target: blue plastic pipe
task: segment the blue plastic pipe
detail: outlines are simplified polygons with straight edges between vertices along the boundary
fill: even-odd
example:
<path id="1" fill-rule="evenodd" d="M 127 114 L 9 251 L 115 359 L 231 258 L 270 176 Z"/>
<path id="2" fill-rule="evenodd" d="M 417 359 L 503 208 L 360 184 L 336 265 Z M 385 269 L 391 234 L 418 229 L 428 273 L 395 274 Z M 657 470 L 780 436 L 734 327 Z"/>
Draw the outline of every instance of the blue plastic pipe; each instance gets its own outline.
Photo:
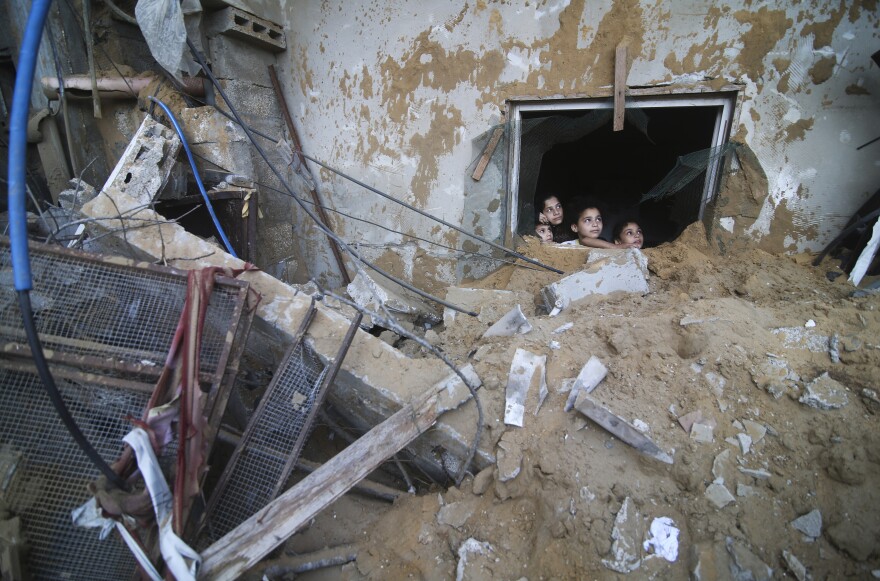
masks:
<path id="1" fill-rule="evenodd" d="M 52 0 L 33 0 L 23 38 L 16 75 L 10 120 L 8 170 L 8 199 L 11 251 L 15 290 L 20 291 L 31 291 L 32 281 L 27 241 L 26 218 L 26 180 L 27 126 L 36 62 L 44 24 Z"/>
<path id="2" fill-rule="evenodd" d="M 191 166 L 197 184 L 205 202 L 210 215 L 219 234 L 229 254 L 238 259 L 238 257 L 219 222 L 201 179 L 188 143 L 176 118 L 167 106 L 160 100 L 150 95 L 149 99 L 160 106 L 168 117 L 179 136 Z"/>

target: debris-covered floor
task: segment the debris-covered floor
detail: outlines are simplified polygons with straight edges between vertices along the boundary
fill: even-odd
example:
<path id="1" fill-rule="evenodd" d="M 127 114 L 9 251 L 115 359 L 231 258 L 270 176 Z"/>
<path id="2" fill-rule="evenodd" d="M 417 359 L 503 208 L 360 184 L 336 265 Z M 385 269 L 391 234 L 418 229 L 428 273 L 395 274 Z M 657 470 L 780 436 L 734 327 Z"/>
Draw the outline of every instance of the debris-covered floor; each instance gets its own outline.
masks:
<path id="1" fill-rule="evenodd" d="M 844 276 L 828 281 L 829 262 L 813 268 L 806 256 L 778 257 L 754 249 L 722 256 L 710 251 L 700 225 L 692 226 L 678 241 L 644 251 L 651 272 L 648 296 L 622 294 L 581 301 L 553 317 L 536 314 L 534 304 L 521 305 L 534 329 L 525 335 L 479 339 L 488 325 L 465 316 L 427 333 L 457 363 L 472 362 L 484 384 L 480 391 L 485 413 L 484 444 L 493 447 L 499 463 L 447 490 L 436 487 L 400 497 L 392 506 L 351 494 L 338 501 L 250 575 L 254 580 L 267 571 L 281 580 L 291 554 L 351 543 L 359 547 L 356 562 L 311 574 L 315 578 L 452 579 L 612 579 L 629 570 L 632 578 L 746 579 L 871 577 L 880 574 L 878 494 L 877 371 L 880 361 L 878 295 L 855 297 Z M 599 357 L 609 372 L 591 396 L 644 432 L 675 459 L 671 466 L 642 455 L 576 412 L 563 412 L 566 394 L 561 392 L 591 356 Z M 536 416 L 527 410 L 522 428 L 503 425 L 505 388 L 516 349 L 547 355 L 546 373 L 549 395 Z M 557 275 L 507 267 L 472 286 L 534 293 Z M 642 547 L 654 520 L 666 516 L 679 531 L 676 559 L 671 562 Z M 531 245 L 529 254 L 568 271 L 584 254 Z M 683 427 L 696 411 L 701 414 L 690 434 Z M 627 521 L 619 516 L 626 502 Z"/>

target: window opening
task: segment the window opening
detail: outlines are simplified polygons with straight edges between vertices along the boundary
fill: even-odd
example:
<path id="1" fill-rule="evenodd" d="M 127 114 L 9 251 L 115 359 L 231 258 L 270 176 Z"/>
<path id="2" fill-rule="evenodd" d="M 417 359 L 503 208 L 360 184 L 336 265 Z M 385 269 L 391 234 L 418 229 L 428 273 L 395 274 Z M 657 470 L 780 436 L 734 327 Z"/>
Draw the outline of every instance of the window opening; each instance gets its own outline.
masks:
<path id="1" fill-rule="evenodd" d="M 581 195 L 594 198 L 603 206 L 605 223 L 602 237 L 611 240 L 611 231 L 618 220 L 635 219 L 645 232 L 646 247 L 676 238 L 690 224 L 702 217 L 706 203 L 714 197 L 724 156 L 732 146 L 728 141 L 736 94 L 732 92 L 628 97 L 624 131 L 612 131 L 613 103 L 611 98 L 546 102 L 515 102 L 511 104 L 512 142 L 509 219 L 511 237 L 534 233 L 534 221 L 538 211 L 536 199 L 547 193 L 555 193 L 564 206 Z"/>

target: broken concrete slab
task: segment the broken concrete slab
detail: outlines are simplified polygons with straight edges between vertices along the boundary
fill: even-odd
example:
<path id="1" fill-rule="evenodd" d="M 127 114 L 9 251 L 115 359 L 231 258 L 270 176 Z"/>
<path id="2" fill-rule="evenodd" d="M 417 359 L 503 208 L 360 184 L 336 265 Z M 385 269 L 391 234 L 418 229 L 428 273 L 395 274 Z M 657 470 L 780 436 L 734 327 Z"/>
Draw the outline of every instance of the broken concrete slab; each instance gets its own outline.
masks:
<path id="1" fill-rule="evenodd" d="M 807 513 L 790 522 L 791 526 L 813 540 L 820 537 L 822 532 L 822 518 L 821 513 L 817 508 Z"/>
<path id="2" fill-rule="evenodd" d="M 767 428 L 763 424 L 750 420 L 744 420 L 742 422 L 747 434 L 751 437 L 753 445 L 760 443 L 763 439 L 767 432 Z"/>
<path id="3" fill-rule="evenodd" d="M 848 404 L 847 388 L 839 382 L 830 377 L 828 373 L 826 372 L 821 375 L 805 386 L 805 391 L 799 401 L 807 406 L 822 410 L 829 410 L 842 408 Z"/>
<path id="4" fill-rule="evenodd" d="M 616 250 L 591 249 L 585 269 L 567 276 L 543 288 L 541 293 L 545 308 L 549 312 L 556 308 L 566 309 L 571 303 L 592 295 L 605 295 L 619 291 L 644 295 L 649 291 L 648 283 L 647 260 L 638 249 Z"/>
<path id="5" fill-rule="evenodd" d="M 517 305 L 532 304 L 533 298 L 531 294 L 517 291 L 455 287 L 449 287 L 446 292 L 445 300 L 456 305 L 478 313 L 477 320 L 485 324 L 490 324 L 496 322 L 506 313 Z M 443 322 L 448 327 L 454 324 L 461 314 L 448 308 L 444 308 L 443 315 Z"/>
<path id="6" fill-rule="evenodd" d="M 667 464 L 673 464 L 673 458 L 661 449 L 649 438 L 640 432 L 636 428 L 595 401 L 585 392 L 581 391 L 575 402 L 574 408 L 609 432 L 640 452 Z"/>
<path id="7" fill-rule="evenodd" d="M 609 558 L 601 560 L 604 566 L 619 573 L 627 574 L 639 568 L 641 564 L 641 541 L 642 537 L 641 516 L 635 504 L 630 497 L 626 497 L 616 516 L 612 532 L 612 546 Z"/>
<path id="8" fill-rule="evenodd" d="M 521 471 L 522 457 L 523 456 L 521 448 L 517 443 L 506 440 L 502 437 L 498 444 L 498 448 L 496 452 L 499 482 L 507 482 L 517 477 Z"/>
<path id="9" fill-rule="evenodd" d="M 361 307 L 379 314 L 383 313 L 383 307 L 396 317 L 403 317 L 413 320 L 419 317 L 425 317 L 434 322 L 439 322 L 439 316 L 436 310 L 419 297 L 403 288 L 392 289 L 390 285 L 370 275 L 363 271 L 359 271 L 353 280 L 347 287 L 347 291 L 352 300 Z"/>
<path id="10" fill-rule="evenodd" d="M 532 330 L 532 326 L 525 317 L 519 304 L 517 304 L 513 309 L 508 312 L 496 322 L 483 334 L 482 338 L 491 337 L 506 337 L 525 334 Z"/>
<path id="11" fill-rule="evenodd" d="M 113 196 L 117 193 L 124 194 L 140 205 L 149 205 L 167 181 L 170 172 L 176 161 L 176 156 L 182 144 L 175 131 L 157 122 L 147 115 L 128 145 L 118 163 L 105 182 L 102 192 L 108 196 Z"/>
<path id="12" fill-rule="evenodd" d="M 378 424 L 428 387 L 438 382 L 459 380 L 443 362 L 433 359 L 410 359 L 375 336 L 358 331 L 333 387 L 328 394 L 328 399 L 336 408 L 345 412 L 347 421 L 357 429 L 365 431 Z M 120 245 L 150 258 L 185 270 L 213 266 L 243 270 L 245 263 L 147 208 L 123 191 L 113 188 L 85 204 L 80 211 L 116 234 L 112 239 L 123 240 Z M 253 330 L 272 338 L 273 342 L 281 346 L 289 342 L 308 310 L 312 298 L 300 289 L 286 284 L 260 270 L 249 270 L 239 275 L 262 297 L 258 305 Z M 463 406 L 445 415 L 430 431 L 407 448 L 435 478 L 444 479 L 447 473 L 434 453 L 434 448 L 442 448 L 449 457 L 465 459 L 471 444 L 477 419 L 474 406 Z M 325 361 L 335 358 L 340 341 L 349 327 L 350 319 L 319 302 L 317 316 L 309 331 L 309 343 Z M 494 463 L 493 453 L 481 447 L 477 454 L 474 469 L 479 470 Z"/>
<path id="13" fill-rule="evenodd" d="M 812 352 L 821 353 L 827 352 L 829 348 L 829 337 L 812 330 L 810 327 L 782 327 L 772 329 L 772 333 L 781 339 L 783 347 L 790 349 L 805 349 Z"/>
<path id="14" fill-rule="evenodd" d="M 591 393 L 605 377 L 607 374 L 608 370 L 597 357 L 591 356 L 578 375 L 572 387 L 568 398 L 564 407 L 564 411 L 567 412 L 571 410 L 580 392 Z"/>
<path id="15" fill-rule="evenodd" d="M 504 424 L 522 427 L 530 390 L 533 383 L 538 383 L 537 403 L 535 409 L 535 415 L 547 394 L 546 379 L 546 355 L 539 356 L 518 347 L 512 361 L 507 383 L 504 419 Z"/>

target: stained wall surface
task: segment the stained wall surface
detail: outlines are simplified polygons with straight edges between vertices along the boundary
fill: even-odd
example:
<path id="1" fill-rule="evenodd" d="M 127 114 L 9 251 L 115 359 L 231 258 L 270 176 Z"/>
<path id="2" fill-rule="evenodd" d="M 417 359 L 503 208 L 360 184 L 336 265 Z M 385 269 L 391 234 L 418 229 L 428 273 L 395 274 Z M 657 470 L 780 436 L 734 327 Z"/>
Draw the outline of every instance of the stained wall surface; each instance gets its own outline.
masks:
<path id="1" fill-rule="evenodd" d="M 880 70 L 870 57 L 879 48 L 877 1 L 734 2 L 621 0 L 521 2 L 371 1 L 335 3 L 304 0 L 286 6 L 288 50 L 278 58 L 291 109 L 306 152 L 401 200 L 491 239 L 503 236 L 508 195 L 503 164 L 491 164 L 484 181 L 473 182 L 469 171 L 491 126 L 499 122 L 510 98 L 574 98 L 607 94 L 614 80 L 614 50 L 626 35 L 629 41 L 628 86 L 707 89 L 732 84 L 741 86 L 740 104 L 730 137 L 749 146 L 766 174 L 769 194 L 746 235 L 780 251 L 794 252 L 820 248 L 838 233 L 852 213 L 880 186 L 880 142 L 857 151 L 856 147 L 880 135 Z M 332 213 L 336 229 L 361 252 L 395 273 L 431 290 L 441 288 L 481 269 L 462 265 L 454 252 Z M 323 169 L 315 174 L 330 207 L 448 246 L 472 250 L 480 247 L 463 236 L 431 222 Z M 311 256 L 310 272 L 332 285 L 336 271 L 326 240 L 302 221 L 303 255 Z"/>

